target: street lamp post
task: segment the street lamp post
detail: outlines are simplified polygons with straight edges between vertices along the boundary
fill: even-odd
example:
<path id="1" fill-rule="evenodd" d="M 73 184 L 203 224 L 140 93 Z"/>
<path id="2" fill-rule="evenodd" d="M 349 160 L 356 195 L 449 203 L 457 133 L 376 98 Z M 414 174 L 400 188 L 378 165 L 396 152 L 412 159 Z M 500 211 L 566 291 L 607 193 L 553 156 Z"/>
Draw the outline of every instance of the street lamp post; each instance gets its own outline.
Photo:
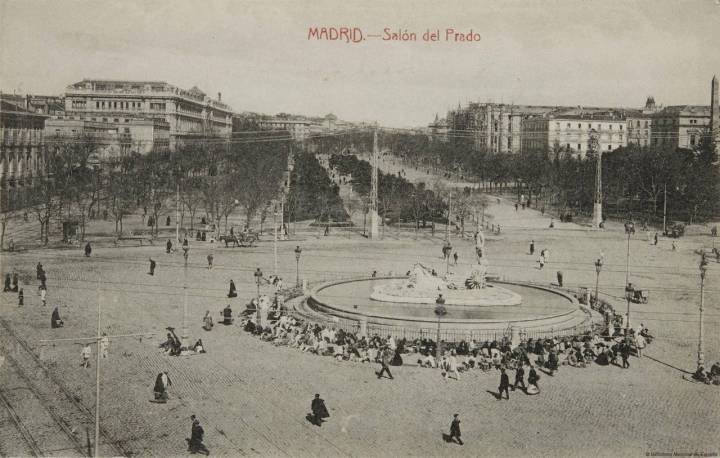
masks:
<path id="1" fill-rule="evenodd" d="M 626 295 L 627 308 L 626 319 L 626 328 L 625 330 L 626 336 L 631 326 L 630 321 L 630 306 L 631 296 L 632 292 L 629 289 L 629 263 L 630 241 L 630 237 L 635 231 L 633 221 L 628 221 L 630 222 L 625 223 L 625 232 L 627 236 L 626 268 L 626 282 L 625 280 L 626 288 L 625 287 Z"/>
<path id="2" fill-rule="evenodd" d="M 275 203 L 274 206 L 273 216 L 274 236 L 273 250 L 274 258 L 274 275 L 277 276 L 277 268 L 278 264 L 277 260 L 277 245 L 278 237 L 277 228 L 278 230 L 277 223 L 277 213 L 278 215 L 277 207 L 277 203 Z"/>
<path id="3" fill-rule="evenodd" d="M 441 336 L 440 332 L 441 328 L 441 318 L 448 313 L 444 305 L 445 301 L 442 294 L 439 294 L 436 300 L 436 306 L 434 312 L 437 317 L 437 327 L 436 346 L 435 357 L 439 359 L 440 353 L 440 346 Z"/>
<path id="4" fill-rule="evenodd" d="M 294 251 L 296 259 L 296 286 L 298 287 L 300 286 L 299 271 L 299 262 L 301 255 L 302 250 L 300 246 L 296 246 L 296 248 Z"/>
<path id="5" fill-rule="evenodd" d="M 450 259 L 452 251 L 452 245 L 449 240 L 445 242 L 446 258 L 446 274 L 450 273 L 449 272 L 449 267 Z"/>
<path id="6" fill-rule="evenodd" d="M 706 275 L 707 265 L 707 260 L 703 257 L 699 266 L 701 283 L 700 284 L 700 305 L 699 328 L 698 345 L 697 364 L 698 368 L 704 365 L 703 336 L 703 322 L 704 300 L 704 280 Z"/>
<path id="7" fill-rule="evenodd" d="M 263 277 L 263 274 L 259 266 L 254 273 L 255 278 L 257 287 L 256 306 L 256 316 L 257 324 L 260 325 L 260 284 Z"/>
<path id="8" fill-rule="evenodd" d="M 595 303 L 597 307 L 599 303 L 599 277 L 602 267 L 602 261 L 601 259 L 597 259 L 595 263 L 596 273 L 595 299 Z"/>

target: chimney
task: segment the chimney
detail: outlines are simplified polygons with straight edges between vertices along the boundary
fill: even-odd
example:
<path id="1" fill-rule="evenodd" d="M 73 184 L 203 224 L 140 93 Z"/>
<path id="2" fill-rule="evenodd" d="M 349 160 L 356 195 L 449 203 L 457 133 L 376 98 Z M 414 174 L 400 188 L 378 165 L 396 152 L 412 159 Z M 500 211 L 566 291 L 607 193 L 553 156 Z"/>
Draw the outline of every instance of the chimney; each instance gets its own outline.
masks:
<path id="1" fill-rule="evenodd" d="M 218 101 L 221 101 L 221 96 L 222 96 L 221 92 L 218 92 Z"/>

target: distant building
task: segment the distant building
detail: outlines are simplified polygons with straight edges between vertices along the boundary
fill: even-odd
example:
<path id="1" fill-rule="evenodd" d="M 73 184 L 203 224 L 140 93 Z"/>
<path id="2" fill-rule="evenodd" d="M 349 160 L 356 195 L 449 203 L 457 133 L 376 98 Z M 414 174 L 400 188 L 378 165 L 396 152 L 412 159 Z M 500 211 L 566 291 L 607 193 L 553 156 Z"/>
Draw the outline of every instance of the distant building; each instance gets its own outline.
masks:
<path id="1" fill-rule="evenodd" d="M 161 119 L 132 118 L 121 126 L 113 123 L 80 119 L 74 119 L 58 116 L 46 120 L 44 129 L 46 142 L 50 146 L 54 143 L 80 138 L 93 140 L 98 146 L 98 154 L 93 160 L 99 162 L 103 162 L 135 152 L 145 155 L 153 149 L 160 150 L 168 150 L 170 141 L 168 124 Z"/>
<path id="2" fill-rule="evenodd" d="M 452 135 L 460 135 L 464 132 L 470 132 L 478 148 L 484 148 L 488 151 L 500 153 L 517 153 L 521 151 L 522 137 L 522 122 L 525 117 L 547 114 L 557 109 L 557 107 L 486 103 L 478 103 L 472 102 L 465 109 L 458 106 L 457 110 L 448 112 L 446 121 L 448 133 Z"/>
<path id="3" fill-rule="evenodd" d="M 686 105 L 668 106 L 653 115 L 652 124 L 651 141 L 653 146 L 663 146 L 671 148 L 681 148 L 698 149 L 704 137 L 710 137 L 710 128 L 711 108 L 708 106 Z"/>
<path id="4" fill-rule="evenodd" d="M 624 111 L 625 116 L 627 123 L 627 144 L 633 143 L 642 146 L 649 146 L 651 143 L 651 139 L 653 116 L 658 110 L 653 97 L 649 96 L 646 101 L 645 107 L 640 110 L 629 109 Z"/>
<path id="5" fill-rule="evenodd" d="M 274 118 L 258 119 L 258 124 L 261 129 L 268 130 L 284 130 L 289 132 L 294 140 L 303 140 L 307 138 L 311 132 L 311 127 L 313 126 L 313 122 L 306 120 L 285 119 L 276 117 Z"/>
<path id="6" fill-rule="evenodd" d="M 443 141 L 443 142 L 448 140 L 448 130 L 449 132 L 448 124 L 445 118 L 440 119 L 437 113 L 434 121 L 428 125 L 429 135 L 431 141 Z"/>
<path id="7" fill-rule="evenodd" d="M 28 111 L 21 107 L 0 99 L 0 210 L 5 211 L 26 207 L 35 178 L 46 174 L 47 168 L 46 157 L 43 145 L 43 130 L 46 116 Z"/>
<path id="8" fill-rule="evenodd" d="M 590 133 L 594 130 L 598 137 L 598 148 L 604 152 L 611 151 L 627 144 L 626 120 L 618 113 L 611 111 L 603 112 L 599 111 L 589 112 L 572 111 L 567 114 L 560 112 L 542 116 L 530 117 L 523 120 L 522 127 L 523 151 L 540 150 L 551 150 L 557 148 L 583 158 L 587 154 L 590 137 Z"/>
<path id="9" fill-rule="evenodd" d="M 221 93 L 216 100 L 209 97 L 197 87 L 185 90 L 161 81 L 84 80 L 67 86 L 65 96 L 65 115 L 71 119 L 78 119 L 109 123 L 123 128 L 134 119 L 141 118 L 161 119 L 168 124 L 171 147 L 183 139 L 201 136 L 217 136 L 230 137 L 232 130 L 232 109 L 221 101 Z"/>
<path id="10" fill-rule="evenodd" d="M 51 115 L 63 115 L 65 107 L 64 97 L 60 96 L 36 95 L 29 94 L 25 95 L 20 95 L 0 93 L 0 99 L 1 99 L 20 107 L 27 111 L 40 114 Z"/>

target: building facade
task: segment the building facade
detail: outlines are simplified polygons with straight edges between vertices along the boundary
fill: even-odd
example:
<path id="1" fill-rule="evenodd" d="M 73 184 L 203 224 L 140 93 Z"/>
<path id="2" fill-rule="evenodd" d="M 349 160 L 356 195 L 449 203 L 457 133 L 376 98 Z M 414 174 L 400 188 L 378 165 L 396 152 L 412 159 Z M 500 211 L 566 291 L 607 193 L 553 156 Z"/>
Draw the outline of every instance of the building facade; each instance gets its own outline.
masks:
<path id="1" fill-rule="evenodd" d="M 598 148 L 604 152 L 612 151 L 627 144 L 626 119 L 619 114 L 612 112 L 591 112 L 593 113 L 569 114 L 559 113 L 525 118 L 522 124 L 523 138 L 523 151 L 559 149 L 583 158 L 588 152 L 591 132 L 595 132 L 598 139 Z"/>
<path id="2" fill-rule="evenodd" d="M 704 137 L 710 137 L 710 125 L 711 111 L 710 106 L 682 105 L 680 106 L 668 106 L 653 115 L 651 138 L 652 145 L 671 148 L 681 148 L 696 149 L 700 147 Z"/>
<path id="3" fill-rule="evenodd" d="M 291 136 L 294 140 L 303 140 L 309 137 L 312 130 L 313 122 L 306 120 L 296 120 L 276 118 L 268 118 L 264 119 L 260 119 L 257 121 L 260 128 L 264 130 L 284 130 L 290 132 Z"/>
<path id="4" fill-rule="evenodd" d="M 465 109 L 458 106 L 457 110 L 448 111 L 446 120 L 448 132 L 454 134 L 471 131 L 477 148 L 484 148 L 488 151 L 499 153 L 517 153 L 521 151 L 523 134 L 522 129 L 522 122 L 526 117 L 547 114 L 557 109 L 558 107 L 487 103 L 478 103 L 472 102 Z"/>
<path id="5" fill-rule="evenodd" d="M 653 97 L 649 96 L 646 101 L 645 108 L 638 110 L 627 110 L 624 112 L 627 123 L 627 140 L 628 144 L 632 143 L 641 146 L 649 146 L 651 142 L 652 127 L 653 115 L 658 112 L 657 106 Z"/>
<path id="6" fill-rule="evenodd" d="M 229 137 L 232 132 L 232 109 L 221 101 L 221 93 L 217 99 L 212 99 L 196 87 L 186 91 L 163 81 L 84 80 L 67 86 L 65 96 L 65 111 L 68 118 L 110 123 L 123 128 L 134 119 L 159 119 L 168 124 L 171 147 L 184 138 L 202 136 L 216 136 Z"/>
<path id="7" fill-rule="evenodd" d="M 45 174 L 47 167 L 47 159 L 44 147 L 44 124 L 46 116 L 28 111 L 18 106 L 0 99 L 0 208 L 3 212 L 23 208 L 27 204 L 35 178 Z"/>

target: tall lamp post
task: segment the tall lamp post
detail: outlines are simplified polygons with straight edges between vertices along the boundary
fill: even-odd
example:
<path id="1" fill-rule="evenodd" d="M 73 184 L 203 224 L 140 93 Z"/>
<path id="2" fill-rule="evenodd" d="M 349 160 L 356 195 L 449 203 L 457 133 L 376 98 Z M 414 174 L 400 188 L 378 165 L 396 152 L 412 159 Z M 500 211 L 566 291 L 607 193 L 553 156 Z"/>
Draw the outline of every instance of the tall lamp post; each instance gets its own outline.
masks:
<path id="1" fill-rule="evenodd" d="M 440 331 L 441 327 L 441 318 L 448 313 L 445 307 L 445 300 L 440 293 L 436 301 L 436 306 L 434 312 L 437 317 L 437 325 L 436 348 L 435 357 L 439 359 L 440 353 L 440 346 L 441 336 Z"/>
<path id="2" fill-rule="evenodd" d="M 445 251 L 446 263 L 446 274 L 450 273 L 449 272 L 449 267 L 450 259 L 452 251 L 452 245 L 449 240 L 447 240 L 444 246 Z"/>
<path id="3" fill-rule="evenodd" d="M 599 277 L 602 267 L 602 261 L 601 259 L 597 259 L 595 263 L 594 263 L 596 271 L 596 276 L 595 297 L 595 303 L 597 307 L 599 303 Z"/>
<path id="4" fill-rule="evenodd" d="M 631 220 L 625 223 L 625 232 L 627 236 L 626 268 L 626 284 L 625 291 L 627 304 L 626 323 L 626 327 L 625 332 L 627 336 L 627 330 L 631 328 L 630 320 L 630 304 L 633 291 L 630 290 L 629 285 L 629 263 L 630 241 L 630 237 L 635 231 L 634 224 Z"/>
<path id="5" fill-rule="evenodd" d="M 263 274 L 259 266 L 254 273 L 255 278 L 257 287 L 257 292 L 256 301 L 257 299 L 256 308 L 256 316 L 257 324 L 260 325 L 260 287 L 261 281 L 263 277 Z"/>
<path id="6" fill-rule="evenodd" d="M 301 255 L 302 250 L 300 246 L 296 246 L 296 248 L 294 251 L 296 259 L 296 286 L 298 287 L 300 286 L 299 271 L 299 262 Z"/>
<path id="7" fill-rule="evenodd" d="M 699 326 L 698 347 L 697 362 L 698 368 L 704 365 L 703 336 L 703 322 L 704 300 L 704 280 L 706 275 L 707 265 L 707 261 L 704 256 L 701 261 L 699 266 L 701 283 L 700 284 L 700 307 Z"/>

